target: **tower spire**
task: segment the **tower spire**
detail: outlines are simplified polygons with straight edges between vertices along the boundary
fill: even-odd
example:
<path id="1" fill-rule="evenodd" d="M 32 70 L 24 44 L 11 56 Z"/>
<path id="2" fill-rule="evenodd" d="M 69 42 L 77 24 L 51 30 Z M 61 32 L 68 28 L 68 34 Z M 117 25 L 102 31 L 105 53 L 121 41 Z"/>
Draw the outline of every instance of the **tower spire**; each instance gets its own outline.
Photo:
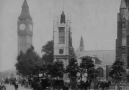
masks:
<path id="1" fill-rule="evenodd" d="M 29 7 L 26 0 L 24 0 L 22 8 L 29 8 Z"/>
<path id="2" fill-rule="evenodd" d="M 84 44 L 82 36 L 81 35 L 80 45 L 79 49 L 81 50 L 79 51 L 84 51 Z"/>
<path id="3" fill-rule="evenodd" d="M 28 4 L 26 0 L 24 0 L 22 7 L 22 9 L 21 14 L 19 18 L 22 19 L 28 18 L 32 19 L 29 12 L 29 8 Z"/>
<path id="4" fill-rule="evenodd" d="M 60 19 L 60 23 L 62 23 L 60 24 L 65 23 L 65 19 L 64 8 L 64 0 L 62 0 L 62 13 Z"/>
<path id="5" fill-rule="evenodd" d="M 63 10 L 62 12 L 60 20 L 60 23 L 65 23 L 65 15 Z"/>
<path id="6" fill-rule="evenodd" d="M 63 1 L 63 6 L 62 11 L 64 11 L 64 0 Z"/>
<path id="7" fill-rule="evenodd" d="M 120 10 L 121 9 L 125 9 L 126 7 L 126 1 L 125 0 L 121 0 Z"/>

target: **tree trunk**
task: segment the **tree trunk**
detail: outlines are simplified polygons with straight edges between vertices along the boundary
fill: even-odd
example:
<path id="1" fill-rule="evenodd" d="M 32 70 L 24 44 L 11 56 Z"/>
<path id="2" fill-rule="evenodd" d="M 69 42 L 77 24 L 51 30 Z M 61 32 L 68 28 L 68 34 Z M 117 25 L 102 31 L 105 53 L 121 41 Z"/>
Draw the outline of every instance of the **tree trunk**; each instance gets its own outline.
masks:
<path id="1" fill-rule="evenodd" d="M 78 90 L 76 79 L 77 78 L 71 78 L 70 82 L 71 80 L 72 90 Z"/>
<path id="2" fill-rule="evenodd" d="M 119 84 L 116 84 L 115 86 L 115 90 L 120 90 L 120 88 Z"/>

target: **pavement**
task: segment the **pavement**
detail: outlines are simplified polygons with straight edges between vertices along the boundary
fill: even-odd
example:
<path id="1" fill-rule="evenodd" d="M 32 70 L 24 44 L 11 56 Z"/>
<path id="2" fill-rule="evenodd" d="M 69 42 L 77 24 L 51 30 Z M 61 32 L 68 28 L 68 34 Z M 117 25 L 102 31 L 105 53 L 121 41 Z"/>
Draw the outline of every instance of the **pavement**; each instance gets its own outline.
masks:
<path id="1" fill-rule="evenodd" d="M 15 90 L 14 86 L 12 85 L 6 85 L 6 90 Z M 19 85 L 19 86 L 18 90 L 31 90 L 33 89 L 29 89 Z"/>
<path id="2" fill-rule="evenodd" d="M 12 85 L 6 85 L 6 90 L 15 90 L 14 86 Z M 29 89 L 19 85 L 19 86 L 18 90 L 31 90 L 33 89 Z M 113 89 L 108 89 L 111 90 L 115 90 Z M 93 90 L 95 89 L 91 89 L 89 90 Z M 102 89 L 98 89 L 96 90 L 100 90 Z M 127 88 L 126 90 L 128 90 Z M 70 90 L 70 89 L 69 88 L 69 90 Z"/>
<path id="3" fill-rule="evenodd" d="M 14 86 L 12 85 L 8 85 L 10 84 L 6 85 L 6 90 L 15 90 Z M 31 90 L 33 89 L 26 88 L 20 85 L 19 86 L 18 90 Z M 124 90 L 129 90 L 129 87 L 125 89 L 121 89 Z M 111 89 L 108 90 L 115 90 L 113 89 L 109 88 Z M 91 89 L 89 90 L 93 90 L 95 89 Z M 96 90 L 100 90 L 102 89 L 98 89 Z"/>

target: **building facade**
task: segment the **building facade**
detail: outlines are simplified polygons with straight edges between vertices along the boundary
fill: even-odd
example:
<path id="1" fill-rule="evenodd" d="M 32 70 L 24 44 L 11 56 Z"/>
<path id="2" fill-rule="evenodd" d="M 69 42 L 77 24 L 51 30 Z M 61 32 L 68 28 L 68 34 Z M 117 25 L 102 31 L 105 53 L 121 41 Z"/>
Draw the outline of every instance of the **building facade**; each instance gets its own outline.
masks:
<path id="1" fill-rule="evenodd" d="M 29 12 L 29 7 L 26 0 L 24 0 L 22 7 L 22 10 L 20 16 L 18 18 L 17 26 L 18 40 L 18 54 L 22 51 L 24 54 L 26 52 L 28 48 L 30 48 L 32 44 L 33 30 L 33 22 Z"/>
<path id="2" fill-rule="evenodd" d="M 124 60 L 126 68 L 129 68 L 129 0 L 121 0 L 120 11 L 117 15 L 117 32 L 116 47 L 116 60 L 119 59 L 120 59 Z"/>
<path id="3" fill-rule="evenodd" d="M 62 13 L 59 19 L 55 20 L 54 21 L 53 37 L 54 43 L 54 55 L 53 59 L 54 57 L 54 62 L 60 60 L 58 61 L 63 61 L 64 65 L 65 68 L 67 66 L 70 59 L 71 58 L 73 57 L 73 49 L 74 51 L 72 44 L 72 38 L 71 33 L 72 35 L 71 30 L 71 24 L 70 20 L 67 19 L 63 10 Z"/>

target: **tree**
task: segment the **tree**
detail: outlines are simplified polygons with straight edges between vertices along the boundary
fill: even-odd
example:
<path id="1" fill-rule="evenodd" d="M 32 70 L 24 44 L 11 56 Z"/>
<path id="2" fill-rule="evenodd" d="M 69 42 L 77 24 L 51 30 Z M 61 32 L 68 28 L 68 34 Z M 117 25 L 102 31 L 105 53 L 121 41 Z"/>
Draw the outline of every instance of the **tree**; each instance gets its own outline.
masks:
<path id="1" fill-rule="evenodd" d="M 77 73 L 79 69 L 77 62 L 77 60 L 73 58 L 69 61 L 69 64 L 66 68 L 66 72 L 69 73 L 70 77 L 76 77 Z"/>
<path id="2" fill-rule="evenodd" d="M 70 81 L 72 83 L 72 87 L 76 89 L 77 89 L 77 81 L 76 83 L 77 74 L 79 71 L 79 69 L 77 61 L 75 58 L 73 58 L 69 61 L 69 65 L 66 67 L 66 71 L 69 75 Z"/>
<path id="3" fill-rule="evenodd" d="M 42 57 L 42 58 L 45 62 L 46 63 L 53 63 L 53 47 L 54 43 L 53 45 L 53 40 L 49 41 L 48 40 L 47 44 L 46 44 L 42 47 L 42 51 L 44 54 Z"/>
<path id="4" fill-rule="evenodd" d="M 122 80 L 122 78 L 123 80 L 126 74 L 126 71 L 124 67 L 124 61 L 122 60 L 116 60 L 113 64 L 111 68 L 113 69 L 109 72 L 109 75 L 114 81 L 118 88 L 119 88 L 119 85 Z"/>
<path id="5" fill-rule="evenodd" d="M 94 64 L 92 58 L 93 57 L 87 56 L 85 56 L 81 58 L 82 62 L 80 64 L 80 68 L 84 70 L 82 71 L 87 71 L 83 73 L 87 73 L 87 81 L 89 81 L 89 89 L 91 85 L 91 83 L 97 76 L 97 70 L 96 72 Z"/>
<path id="6" fill-rule="evenodd" d="M 18 55 L 17 60 L 17 61 L 16 65 L 15 65 L 18 72 L 20 74 L 24 76 L 28 76 L 27 75 L 31 76 L 32 74 L 35 75 L 33 74 L 37 75 L 39 72 L 39 68 L 42 66 L 43 62 L 39 56 L 34 50 L 34 48 L 32 45 L 27 51 L 26 53 L 22 53 L 22 52 Z"/>
<path id="7" fill-rule="evenodd" d="M 56 77 L 63 78 L 63 74 L 65 70 L 63 64 L 63 62 L 59 61 L 57 61 L 53 63 L 51 67 L 49 64 L 48 71 L 49 69 L 49 73 L 52 77 L 56 78 L 54 77 L 58 78 Z"/>
<path id="8" fill-rule="evenodd" d="M 97 75 L 97 71 L 95 69 L 94 63 L 92 59 L 92 57 L 88 56 L 84 56 L 86 57 L 82 57 L 82 61 L 80 65 L 81 68 L 87 71 L 88 77 L 89 80 L 93 80 Z"/>

